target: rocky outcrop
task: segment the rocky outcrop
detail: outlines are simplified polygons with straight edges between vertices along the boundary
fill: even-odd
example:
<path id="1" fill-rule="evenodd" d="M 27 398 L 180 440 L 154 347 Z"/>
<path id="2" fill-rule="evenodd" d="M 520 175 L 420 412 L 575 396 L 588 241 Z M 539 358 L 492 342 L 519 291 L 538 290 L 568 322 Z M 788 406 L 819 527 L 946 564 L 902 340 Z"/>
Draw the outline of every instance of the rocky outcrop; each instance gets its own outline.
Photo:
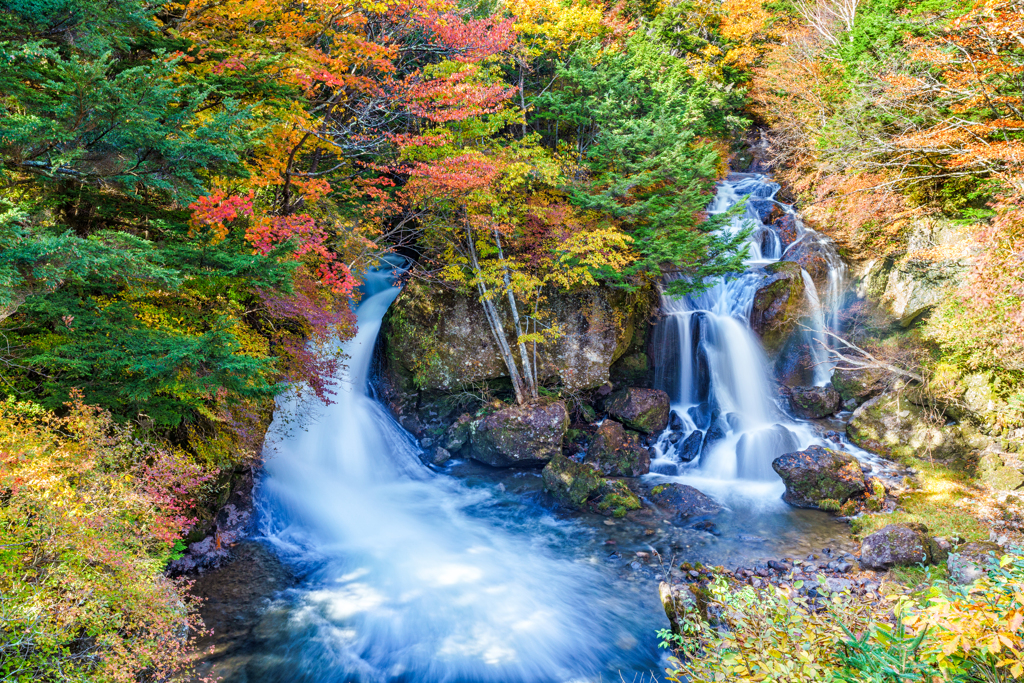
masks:
<path id="1" fill-rule="evenodd" d="M 804 283 L 799 264 L 781 261 L 765 267 L 768 276 L 755 293 L 750 315 L 750 327 L 759 335 L 766 351 L 771 355 L 778 353 L 791 335 L 804 311 Z"/>
<path id="2" fill-rule="evenodd" d="M 837 260 L 833 244 L 822 235 L 809 230 L 803 234 L 800 239 L 791 246 L 782 257 L 782 261 L 796 264 L 809 274 L 819 294 L 824 293 L 827 289 L 831 264 Z"/>
<path id="3" fill-rule="evenodd" d="M 568 425 L 568 413 L 563 401 L 507 407 L 490 414 L 470 424 L 470 456 L 477 461 L 496 467 L 536 466 L 545 464 L 561 452 L 562 444 Z"/>
<path id="4" fill-rule="evenodd" d="M 837 369 L 833 373 L 831 380 L 832 385 L 839 394 L 843 402 L 853 400 L 860 404 L 883 393 L 889 386 L 893 376 L 884 370 L 876 369 L 850 370 Z"/>
<path id="5" fill-rule="evenodd" d="M 963 585 L 969 584 L 987 574 L 992 563 L 1003 555 L 1003 550 L 998 544 L 990 542 L 971 542 L 957 548 L 956 552 L 948 554 L 947 567 L 949 579 L 952 583 Z"/>
<path id="6" fill-rule="evenodd" d="M 865 491 L 865 481 L 859 462 L 852 456 L 846 453 L 815 445 L 805 450 L 786 454 L 775 459 L 772 463 L 773 468 L 785 482 L 786 490 L 783 496 L 784 501 L 795 507 L 819 509 L 822 501 L 833 501 L 842 504 L 852 496 Z"/>
<path id="7" fill-rule="evenodd" d="M 888 526 L 862 539 L 860 562 L 863 567 L 874 570 L 883 571 L 896 566 L 908 566 L 931 563 L 935 560 L 933 549 L 934 544 L 923 529 L 896 524 Z"/>
<path id="8" fill-rule="evenodd" d="M 594 497 L 602 490 L 603 480 L 599 472 L 590 465 L 574 461 L 559 453 L 548 462 L 542 473 L 544 488 L 561 504 L 573 509 L 581 509 L 587 501 Z"/>
<path id="9" fill-rule="evenodd" d="M 641 447 L 637 435 L 626 431 L 620 423 L 608 419 L 603 422 L 591 440 L 585 461 L 606 476 L 617 477 L 636 477 L 649 473 L 650 463 L 650 455 L 647 449 Z"/>
<path id="10" fill-rule="evenodd" d="M 630 428 L 643 433 L 652 434 L 663 430 L 668 424 L 670 401 L 667 393 L 657 389 L 628 388 L 611 395 L 604 405 L 609 415 Z"/>
<path id="11" fill-rule="evenodd" d="M 716 501 L 695 488 L 684 484 L 673 483 L 659 485 L 651 489 L 649 497 L 651 501 L 666 514 L 680 521 L 685 521 L 717 514 L 723 509 Z"/>
<path id="12" fill-rule="evenodd" d="M 792 387 L 788 389 L 789 404 L 795 416 L 807 419 L 815 419 L 831 415 L 838 411 L 842 402 L 840 395 L 830 383 L 824 386 L 798 387 Z"/>
<path id="13" fill-rule="evenodd" d="M 414 280 L 406 285 L 385 316 L 380 335 L 384 379 L 391 403 L 408 404 L 410 399 L 402 394 L 436 391 L 448 392 L 484 381 L 507 379 L 508 375 L 475 292 L 464 292 Z M 636 309 L 625 292 L 610 288 L 592 287 L 570 294 L 546 292 L 547 308 L 561 334 L 555 341 L 537 346 L 538 374 L 542 380 L 556 378 L 568 389 L 575 391 L 597 387 L 609 381 L 609 367 L 630 349 L 635 333 L 647 323 L 637 318 Z M 506 321 L 506 333 L 511 340 L 515 340 L 510 321 Z"/>
<path id="14" fill-rule="evenodd" d="M 971 449 L 958 425 L 944 425 L 944 419 L 932 417 L 925 409 L 896 394 L 882 394 L 858 407 L 847 426 L 847 434 L 850 440 L 860 447 L 891 459 L 910 456 L 927 457 L 948 461 L 961 460 Z"/>

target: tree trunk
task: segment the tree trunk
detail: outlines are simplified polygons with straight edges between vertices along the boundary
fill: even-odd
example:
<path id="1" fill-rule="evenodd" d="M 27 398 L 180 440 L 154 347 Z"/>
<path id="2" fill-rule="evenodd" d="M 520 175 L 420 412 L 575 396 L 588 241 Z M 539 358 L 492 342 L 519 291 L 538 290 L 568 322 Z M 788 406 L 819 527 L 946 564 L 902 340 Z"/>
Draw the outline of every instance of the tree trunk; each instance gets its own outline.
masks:
<path id="1" fill-rule="evenodd" d="M 538 399 L 538 379 L 534 368 L 530 361 L 525 342 L 520 339 L 525 335 L 521 324 L 516 300 L 511 288 L 510 277 L 504 259 L 499 233 L 495 229 L 494 234 L 499 256 L 502 262 L 503 276 L 515 331 L 523 369 L 523 376 L 526 382 L 531 398 Z"/>

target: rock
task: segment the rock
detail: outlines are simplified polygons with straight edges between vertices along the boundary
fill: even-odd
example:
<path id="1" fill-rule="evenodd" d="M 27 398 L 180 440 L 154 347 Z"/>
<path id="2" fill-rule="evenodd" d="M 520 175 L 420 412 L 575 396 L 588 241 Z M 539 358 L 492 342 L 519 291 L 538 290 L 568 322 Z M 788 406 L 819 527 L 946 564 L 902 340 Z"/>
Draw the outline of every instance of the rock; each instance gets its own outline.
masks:
<path id="1" fill-rule="evenodd" d="M 1006 465 L 1003 456 L 994 452 L 987 452 L 982 455 L 978 464 L 978 478 L 980 482 L 994 489 L 1002 491 L 1012 491 L 1024 487 L 1024 473 L 1017 469 Z"/>
<path id="2" fill-rule="evenodd" d="M 446 464 L 452 457 L 450 452 L 443 447 L 439 446 L 434 449 L 434 452 L 431 461 L 433 465 L 440 466 Z"/>
<path id="3" fill-rule="evenodd" d="M 796 416 L 807 419 L 814 419 L 831 415 L 839 410 L 841 403 L 841 397 L 831 384 L 823 386 L 801 387 L 793 387 L 789 389 L 789 401 L 791 408 Z"/>
<path id="4" fill-rule="evenodd" d="M 379 339 L 382 367 L 380 387 L 384 398 L 399 418 L 413 412 L 449 410 L 451 393 L 484 381 L 507 380 L 509 372 L 500 354 L 475 290 L 459 290 L 415 279 L 408 282 L 385 316 Z M 561 385 L 573 391 L 596 388 L 609 381 L 611 364 L 629 353 L 636 353 L 636 339 L 645 337 L 646 328 L 641 307 L 635 306 L 633 296 L 609 287 L 586 287 L 568 294 L 545 290 L 546 311 L 562 333 L 555 340 L 537 346 L 538 375 L 541 380 L 557 379 Z M 508 326 L 506 334 L 514 343 L 515 333 Z M 653 297 L 653 288 L 640 294 Z"/>
<path id="5" fill-rule="evenodd" d="M 621 480 L 605 480 L 602 486 L 602 497 L 597 506 L 598 511 L 618 517 L 624 517 L 629 511 L 641 509 L 642 504 L 638 496 Z"/>
<path id="6" fill-rule="evenodd" d="M 925 409 L 902 397 L 887 393 L 873 398 L 859 407 L 854 412 L 847 426 L 847 435 L 851 442 L 860 447 L 891 459 L 910 456 L 927 457 L 948 461 L 964 459 L 971 449 L 959 427 L 955 425 L 938 424 L 928 416 Z"/>
<path id="7" fill-rule="evenodd" d="M 857 493 L 864 491 L 865 487 L 864 477 L 857 460 L 849 454 L 812 444 L 808 449 L 783 455 L 773 461 L 772 466 L 787 485 L 782 499 L 795 507 L 818 509 L 822 500 L 833 500 L 841 504 Z"/>
<path id="8" fill-rule="evenodd" d="M 443 441 L 443 447 L 452 452 L 457 452 L 469 443 L 474 428 L 472 415 L 467 413 L 459 416 L 455 422 L 450 426 Z"/>
<path id="9" fill-rule="evenodd" d="M 608 400 L 605 407 L 610 415 L 631 429 L 649 434 L 658 432 L 664 429 L 668 424 L 670 400 L 666 392 L 656 389 L 628 388 L 612 395 Z"/>
<path id="10" fill-rule="evenodd" d="M 693 593 L 687 585 L 677 589 L 666 582 L 660 582 L 659 587 L 659 594 L 665 613 L 668 618 L 672 632 L 682 636 L 684 621 L 687 613 L 697 608 L 697 603 Z"/>
<path id="11" fill-rule="evenodd" d="M 864 568 L 882 571 L 887 570 L 894 566 L 907 566 L 927 563 L 931 560 L 928 539 L 924 532 L 906 525 L 895 524 L 888 526 L 862 539 L 860 562 Z"/>
<path id="12" fill-rule="evenodd" d="M 789 248 L 782 258 L 782 262 L 793 262 L 808 273 L 815 285 L 819 297 L 823 297 L 827 290 L 830 264 L 838 258 L 831 243 L 815 232 L 807 232 Z"/>
<path id="13" fill-rule="evenodd" d="M 470 454 L 473 459 L 495 467 L 532 466 L 544 464 L 561 452 L 562 442 L 568 427 L 568 413 L 562 401 L 506 407 L 475 422 L 472 437 Z"/>
<path id="14" fill-rule="evenodd" d="M 589 465 L 573 461 L 558 452 L 548 463 L 543 470 L 542 475 L 545 490 L 563 505 L 575 509 L 581 509 L 587 501 L 601 491 L 603 484 L 602 477 L 598 471 Z"/>
<path id="15" fill-rule="evenodd" d="M 760 336 L 765 349 L 771 356 L 779 352 L 795 328 L 804 308 L 804 285 L 799 264 L 781 261 L 765 267 L 768 276 L 755 293 L 750 315 L 751 328 Z"/>
<path id="16" fill-rule="evenodd" d="M 852 592 L 854 585 L 853 580 L 831 577 L 825 578 L 825 587 L 827 591 L 831 593 Z"/>
<path id="17" fill-rule="evenodd" d="M 952 583 L 964 585 L 969 584 L 987 574 L 990 563 L 1003 555 L 1003 551 L 998 544 L 990 542 L 971 542 L 962 546 L 948 556 L 947 567 L 949 578 Z"/>
<path id="18" fill-rule="evenodd" d="M 669 428 L 674 431 L 678 431 L 682 430 L 683 426 L 682 420 L 680 416 L 676 411 L 671 411 L 669 419 Z"/>
<path id="19" fill-rule="evenodd" d="M 650 490 L 650 500 L 659 508 L 669 513 L 677 519 L 683 520 L 716 514 L 722 510 L 721 506 L 711 498 L 691 486 L 675 483 L 659 485 Z"/>
<path id="20" fill-rule="evenodd" d="M 681 461 L 686 462 L 690 462 L 699 456 L 701 452 L 701 446 L 704 436 L 700 431 L 694 430 L 682 441 L 677 450 Z"/>
<path id="21" fill-rule="evenodd" d="M 798 231 L 794 214 L 790 213 L 784 213 L 773 225 L 780 238 L 781 244 L 784 250 L 796 241 Z"/>
<path id="22" fill-rule="evenodd" d="M 649 473 L 650 467 L 650 456 L 648 451 L 640 446 L 636 434 L 626 432 L 621 424 L 609 419 L 603 422 L 590 442 L 585 461 L 607 476 L 618 477 L 634 477 Z"/>
<path id="23" fill-rule="evenodd" d="M 844 402 L 854 400 L 858 405 L 884 392 L 888 387 L 892 379 L 892 375 L 883 370 L 877 369 L 849 370 L 837 369 L 833 373 L 831 380 L 832 385 L 837 391 Z"/>

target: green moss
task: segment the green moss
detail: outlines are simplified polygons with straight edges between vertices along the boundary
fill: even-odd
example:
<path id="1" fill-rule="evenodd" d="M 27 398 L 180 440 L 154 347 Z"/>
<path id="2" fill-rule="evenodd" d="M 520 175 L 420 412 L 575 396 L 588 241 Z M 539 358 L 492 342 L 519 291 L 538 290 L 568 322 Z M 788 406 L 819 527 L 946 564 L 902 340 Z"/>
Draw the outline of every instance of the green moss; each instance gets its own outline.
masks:
<path id="1" fill-rule="evenodd" d="M 628 488 L 623 482 L 616 480 L 605 480 L 604 485 L 605 494 L 597 505 L 599 511 L 606 512 L 611 509 L 613 516 L 620 517 L 624 516 L 628 511 L 640 509 L 642 505 L 639 497 Z"/>

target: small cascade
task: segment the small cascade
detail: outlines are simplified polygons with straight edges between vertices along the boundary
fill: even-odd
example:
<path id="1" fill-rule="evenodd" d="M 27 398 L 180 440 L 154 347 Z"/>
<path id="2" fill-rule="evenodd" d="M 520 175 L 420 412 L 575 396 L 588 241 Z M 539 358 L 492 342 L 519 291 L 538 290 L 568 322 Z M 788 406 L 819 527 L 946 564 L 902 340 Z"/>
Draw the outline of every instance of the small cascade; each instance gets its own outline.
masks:
<path id="1" fill-rule="evenodd" d="M 657 441 L 651 469 L 656 476 L 681 478 L 708 492 L 715 491 L 729 498 L 746 486 L 751 495 L 765 496 L 769 489 L 781 489 L 781 481 L 770 466 L 775 457 L 821 442 L 810 425 L 790 418 L 774 396 L 770 363 L 749 323 L 754 296 L 766 277 L 764 267 L 789 255 L 811 255 L 828 279 L 824 302 L 809 271 L 802 270 L 807 300 L 806 338 L 815 385 L 828 383 L 832 370 L 824 343 L 830 341 L 824 330 L 837 327 L 846 270 L 829 240 L 804 226 L 791 207 L 774 200 L 780 186 L 759 175 L 734 174 L 720 185 L 708 213 L 724 213 L 746 197 L 745 212 L 732 217 L 726 230 L 735 232 L 752 227 L 748 245 L 747 271 L 731 280 L 720 280 L 699 294 L 677 298 L 662 296 L 663 319 L 656 330 L 654 344 L 657 351 L 655 384 L 669 393 L 673 411 L 671 427 Z M 772 216 L 788 216 L 793 242 L 784 247 L 783 236 L 769 221 Z"/>

